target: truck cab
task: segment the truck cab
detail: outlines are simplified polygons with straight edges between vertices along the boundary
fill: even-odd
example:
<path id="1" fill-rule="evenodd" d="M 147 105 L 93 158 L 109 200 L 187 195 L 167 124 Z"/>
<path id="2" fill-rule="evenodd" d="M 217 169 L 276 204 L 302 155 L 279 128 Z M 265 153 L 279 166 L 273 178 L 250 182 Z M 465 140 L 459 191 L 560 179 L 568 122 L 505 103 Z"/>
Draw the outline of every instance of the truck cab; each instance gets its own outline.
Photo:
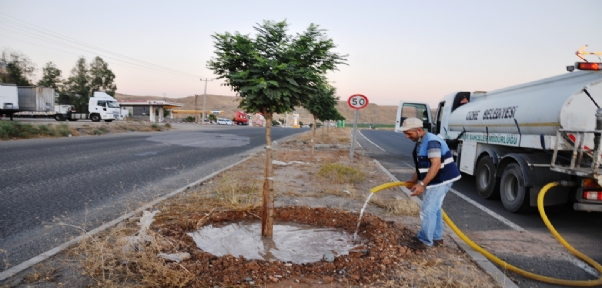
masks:
<path id="1" fill-rule="evenodd" d="M 116 99 L 109 95 L 104 92 L 94 92 L 93 97 L 90 97 L 88 108 L 89 114 L 90 119 L 94 122 L 98 122 L 102 120 L 110 122 L 119 118 L 120 112 L 120 108 L 119 104 Z"/>

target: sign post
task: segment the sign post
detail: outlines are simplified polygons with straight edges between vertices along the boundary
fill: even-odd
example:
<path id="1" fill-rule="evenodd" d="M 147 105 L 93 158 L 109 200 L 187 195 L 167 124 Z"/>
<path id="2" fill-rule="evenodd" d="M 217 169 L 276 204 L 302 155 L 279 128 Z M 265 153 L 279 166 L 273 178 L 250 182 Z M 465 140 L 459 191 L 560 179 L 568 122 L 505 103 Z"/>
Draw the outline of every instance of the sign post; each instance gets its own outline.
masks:
<path id="1" fill-rule="evenodd" d="M 359 110 L 367 107 L 369 102 L 367 97 L 361 94 L 355 94 L 350 96 L 347 102 L 349 106 L 354 110 L 355 108 L 353 129 L 351 146 L 350 151 L 350 159 L 354 159 L 354 148 L 356 140 L 357 126 Z"/>

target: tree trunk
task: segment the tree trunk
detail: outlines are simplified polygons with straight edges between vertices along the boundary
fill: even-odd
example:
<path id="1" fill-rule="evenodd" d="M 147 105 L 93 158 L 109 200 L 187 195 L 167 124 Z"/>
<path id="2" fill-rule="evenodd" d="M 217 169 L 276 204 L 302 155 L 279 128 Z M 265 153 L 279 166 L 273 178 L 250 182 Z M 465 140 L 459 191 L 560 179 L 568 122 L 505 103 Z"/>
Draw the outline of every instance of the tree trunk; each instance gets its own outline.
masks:
<path id="1" fill-rule="evenodd" d="M 266 122 L 266 130 L 265 134 L 266 138 L 266 149 L 264 173 L 263 194 L 262 230 L 262 236 L 269 238 L 273 237 L 274 192 L 273 185 L 272 152 L 272 148 L 271 131 L 273 114 L 264 110 L 263 113 Z"/>
<path id="2" fill-rule="evenodd" d="M 312 146 L 312 151 L 311 155 L 313 159 L 314 156 L 315 144 L 315 138 L 316 120 L 316 116 L 313 116 L 312 134 L 312 140 L 311 138 Z"/>

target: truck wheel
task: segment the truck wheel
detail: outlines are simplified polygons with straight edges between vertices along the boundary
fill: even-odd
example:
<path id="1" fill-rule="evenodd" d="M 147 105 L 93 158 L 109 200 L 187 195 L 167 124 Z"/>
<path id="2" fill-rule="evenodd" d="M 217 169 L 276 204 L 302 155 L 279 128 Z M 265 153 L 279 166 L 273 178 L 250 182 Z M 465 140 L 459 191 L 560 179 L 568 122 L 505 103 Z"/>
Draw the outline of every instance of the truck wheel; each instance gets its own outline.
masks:
<path id="1" fill-rule="evenodd" d="M 100 115 L 96 114 L 92 114 L 90 117 L 91 121 L 96 122 L 100 122 L 101 118 Z"/>
<path id="2" fill-rule="evenodd" d="M 500 194 L 503 205 L 507 211 L 514 213 L 520 213 L 528 211 L 529 207 L 529 200 L 528 198 L 529 188 L 524 186 L 524 177 L 520 166 L 516 163 L 510 163 L 505 169 L 501 178 L 500 185 Z"/>
<path id="3" fill-rule="evenodd" d="M 476 189 L 479 196 L 485 199 L 499 198 L 499 187 L 497 179 L 495 176 L 495 166 L 492 159 L 488 156 L 483 156 L 479 161 L 476 167 L 475 179 L 476 181 Z"/>
<path id="4" fill-rule="evenodd" d="M 65 121 L 64 117 L 62 116 L 64 115 L 58 114 L 56 115 L 54 116 L 56 117 L 54 117 L 56 121 Z"/>

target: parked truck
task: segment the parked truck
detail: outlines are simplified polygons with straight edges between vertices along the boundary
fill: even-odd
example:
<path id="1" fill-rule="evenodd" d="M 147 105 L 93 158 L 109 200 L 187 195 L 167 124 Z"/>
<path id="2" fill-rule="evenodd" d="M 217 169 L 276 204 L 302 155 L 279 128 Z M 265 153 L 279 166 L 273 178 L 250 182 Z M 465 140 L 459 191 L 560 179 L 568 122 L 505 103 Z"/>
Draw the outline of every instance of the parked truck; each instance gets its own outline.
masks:
<path id="1" fill-rule="evenodd" d="M 59 104 L 55 111 L 56 113 L 54 117 L 56 121 L 66 121 L 64 120 L 75 121 L 85 119 L 89 119 L 94 122 L 98 122 L 102 120 L 106 122 L 111 122 L 114 120 L 119 119 L 120 115 L 120 106 L 116 99 L 104 92 L 94 92 L 93 96 L 89 98 L 88 105 L 88 111 L 86 112 L 78 113 L 73 106 L 62 109 Z"/>
<path id="2" fill-rule="evenodd" d="M 537 205 L 537 196 L 543 186 L 552 181 L 568 180 L 571 185 L 555 187 L 546 194 L 544 205 L 560 207 L 565 203 L 572 203 L 575 210 L 602 212 L 602 160 L 601 156 L 602 112 L 602 63 L 578 62 L 570 71 L 578 71 L 489 92 L 456 92 L 446 95 L 439 103 L 433 118 L 428 104 L 402 101 L 397 112 L 396 131 L 407 116 L 424 119 L 424 128 L 441 137 L 449 146 L 462 173 L 475 176 L 477 194 L 484 198 L 500 198 L 506 210 L 513 212 L 524 212 Z"/>
<path id="3" fill-rule="evenodd" d="M 234 119 L 234 124 L 239 125 L 248 125 L 249 123 L 249 119 L 252 117 L 246 113 L 240 111 L 236 111 Z"/>
<path id="4" fill-rule="evenodd" d="M 18 87 L 14 86 L 17 90 L 19 104 L 17 109 L 13 109 L 10 113 L 12 121 L 12 115 L 19 117 L 44 117 L 53 118 L 58 121 L 75 121 L 85 119 L 89 119 L 94 122 L 98 122 L 102 120 L 109 122 L 120 118 L 120 107 L 116 99 L 104 92 L 94 92 L 93 96 L 89 98 L 87 111 L 80 112 L 76 111 L 75 106 L 70 104 L 55 104 L 56 95 L 54 89 L 43 87 Z"/>

